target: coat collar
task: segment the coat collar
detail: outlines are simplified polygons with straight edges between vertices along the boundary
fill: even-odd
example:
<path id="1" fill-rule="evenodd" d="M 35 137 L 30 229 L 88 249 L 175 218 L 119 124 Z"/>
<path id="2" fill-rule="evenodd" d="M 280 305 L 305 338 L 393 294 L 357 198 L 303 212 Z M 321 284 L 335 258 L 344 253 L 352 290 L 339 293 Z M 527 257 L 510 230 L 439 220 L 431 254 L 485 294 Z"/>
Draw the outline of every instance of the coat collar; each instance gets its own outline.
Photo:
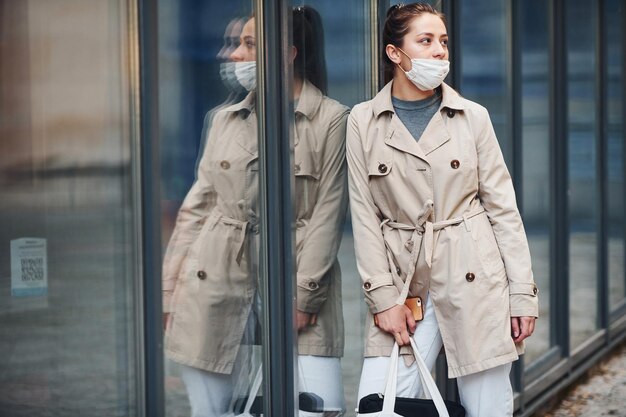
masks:
<path id="1" fill-rule="evenodd" d="M 227 107 L 224 111 L 229 112 L 236 112 L 240 113 L 245 116 L 246 116 L 254 110 L 256 103 L 256 91 L 250 91 L 247 95 L 243 100 L 237 103 Z"/>
<path id="2" fill-rule="evenodd" d="M 372 108 L 377 118 L 383 113 L 391 113 L 391 119 L 386 133 L 385 140 L 386 144 L 404 152 L 408 153 L 425 160 L 427 155 L 448 141 L 451 137 L 443 118 L 441 110 L 446 108 L 456 110 L 464 110 L 465 106 L 464 99 L 454 90 L 446 84 L 442 84 L 442 102 L 439 109 L 435 114 L 424 131 L 421 138 L 417 142 L 413 137 L 405 126 L 395 114 L 391 99 L 391 93 L 392 81 L 381 90 L 373 100 Z"/>
<path id="3" fill-rule="evenodd" d="M 300 97 L 295 112 L 301 114 L 305 117 L 310 120 L 316 115 L 321 105 L 323 97 L 321 91 L 308 81 L 304 80 Z M 256 103 L 256 92 L 252 91 L 240 102 L 226 108 L 225 111 L 237 113 L 246 120 L 249 114 L 254 111 Z M 257 154 L 257 149 L 256 144 L 252 144 L 248 138 L 237 135 L 236 140 L 242 147 L 252 154 Z M 294 145 L 299 142 L 299 136 L 296 129 Z"/>
<path id="4" fill-rule="evenodd" d="M 237 113 L 237 116 L 240 117 L 243 124 L 236 124 L 241 127 L 236 131 L 233 139 L 247 152 L 254 157 L 258 157 L 258 137 L 256 134 L 256 124 L 252 125 L 253 121 L 247 117 L 254 112 L 256 101 L 256 91 L 251 91 L 243 100 L 224 109 L 223 111 L 231 113 Z"/>
<path id="5" fill-rule="evenodd" d="M 385 112 L 390 112 L 395 113 L 392 103 L 391 95 L 393 80 L 386 84 L 383 88 L 374 98 L 372 101 L 372 106 L 375 116 L 378 117 Z M 465 110 L 466 106 L 463 98 L 452 88 L 445 83 L 442 83 L 441 87 L 442 93 L 442 102 L 439 110 L 446 108 L 457 110 Z"/>
<path id="6" fill-rule="evenodd" d="M 301 93 L 295 111 L 296 117 L 294 121 L 301 115 L 307 119 L 312 120 L 319 110 L 322 102 L 323 96 L 320 90 L 307 80 L 304 80 Z M 300 142 L 300 135 L 298 131 L 298 123 L 296 123 L 294 131 L 294 147 Z"/>
<path id="7" fill-rule="evenodd" d="M 307 80 L 304 79 L 302 89 L 295 112 L 301 114 L 310 120 L 313 118 L 319 109 L 322 101 L 322 92 Z"/>
<path id="8" fill-rule="evenodd" d="M 309 119 L 313 118 L 317 112 L 321 104 L 323 97 L 321 91 L 308 81 L 304 80 L 300 97 L 295 112 L 303 115 Z M 242 112 L 249 113 L 253 111 L 256 103 L 256 92 L 252 91 L 240 102 L 232 105 L 226 108 L 225 111 L 234 112 Z"/>

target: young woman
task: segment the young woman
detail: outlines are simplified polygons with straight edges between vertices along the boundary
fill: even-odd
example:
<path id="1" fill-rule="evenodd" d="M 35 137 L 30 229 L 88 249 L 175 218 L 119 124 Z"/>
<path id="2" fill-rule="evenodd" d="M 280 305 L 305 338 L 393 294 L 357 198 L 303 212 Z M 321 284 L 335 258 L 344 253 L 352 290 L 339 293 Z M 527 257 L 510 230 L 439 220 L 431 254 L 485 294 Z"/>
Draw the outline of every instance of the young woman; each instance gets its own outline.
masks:
<path id="1" fill-rule="evenodd" d="M 408 353 L 409 336 L 413 338 L 431 369 L 443 344 L 446 354 L 449 376 L 457 378 L 461 400 L 470 417 L 500 417 L 512 415 L 513 397 L 509 376 L 511 364 L 523 351 L 523 340 L 532 334 L 538 313 L 537 290 L 533 280 L 529 248 L 515 199 L 514 190 L 486 109 L 462 97 L 443 82 L 448 70 L 448 37 L 443 16 L 426 3 L 393 6 L 388 12 L 383 33 L 383 57 L 388 84 L 372 100 L 355 106 L 349 118 L 347 136 L 350 202 L 357 262 L 369 310 L 366 322 L 366 350 L 358 397 L 383 391 L 389 356 L 395 340 Z M 416 396 L 420 394 L 420 381 L 413 362 L 407 358 L 399 367 L 398 396 Z M 405 301 L 407 297 L 420 297 L 425 308 L 423 321 L 416 323 Z"/>
<path id="2" fill-rule="evenodd" d="M 247 390 L 238 388 L 254 377 L 257 369 L 252 365 L 248 347 L 259 343 L 257 330 L 261 306 L 257 290 L 258 274 L 258 149 L 256 113 L 256 59 L 255 18 L 250 18 L 242 28 L 240 45 L 229 57 L 235 64 L 234 72 L 239 82 L 250 92 L 245 99 L 216 113 L 198 170 L 198 179 L 189 192 L 179 212 L 175 229 L 165 255 L 163 273 L 165 336 L 165 351 L 168 357 L 181 365 L 183 378 L 189 395 L 193 417 L 217 417 L 226 414 L 234 396 L 245 394 Z M 337 256 L 347 204 L 347 189 L 345 155 L 345 130 L 348 108 L 322 94 L 326 84 L 319 14 L 307 8 L 298 8 L 294 13 L 294 61 L 295 139 L 294 147 L 296 248 L 297 252 L 297 314 L 300 390 L 322 399 L 325 417 L 341 415 L 345 409 L 342 389 L 340 359 L 343 353 L 343 326 L 340 271 Z"/>

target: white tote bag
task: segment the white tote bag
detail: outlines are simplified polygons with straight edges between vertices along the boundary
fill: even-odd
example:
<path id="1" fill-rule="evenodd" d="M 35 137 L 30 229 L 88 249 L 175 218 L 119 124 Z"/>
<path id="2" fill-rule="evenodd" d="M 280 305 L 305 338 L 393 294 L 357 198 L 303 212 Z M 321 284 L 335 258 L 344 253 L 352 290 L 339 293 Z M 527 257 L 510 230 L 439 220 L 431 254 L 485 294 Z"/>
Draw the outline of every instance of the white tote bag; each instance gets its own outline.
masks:
<path id="1" fill-rule="evenodd" d="M 399 346 L 395 342 L 390 358 L 389 369 L 386 382 L 382 410 L 378 412 L 362 414 L 358 414 L 359 417 L 403 417 L 394 412 L 397 392 L 397 380 L 399 353 Z M 440 417 L 450 417 L 442 397 L 435 382 L 432 377 L 429 370 L 419 352 L 412 337 L 410 338 L 412 349 L 417 365 L 417 369 L 423 384 L 425 396 L 430 399 L 432 399 Z"/>

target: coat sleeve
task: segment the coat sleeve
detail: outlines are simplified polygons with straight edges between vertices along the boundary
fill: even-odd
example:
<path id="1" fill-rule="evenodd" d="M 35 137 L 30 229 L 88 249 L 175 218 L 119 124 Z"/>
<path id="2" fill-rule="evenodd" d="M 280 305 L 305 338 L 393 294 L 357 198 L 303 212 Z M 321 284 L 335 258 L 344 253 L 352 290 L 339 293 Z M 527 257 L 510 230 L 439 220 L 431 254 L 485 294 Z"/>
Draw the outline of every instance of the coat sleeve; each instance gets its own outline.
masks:
<path id="1" fill-rule="evenodd" d="M 510 311 L 512 317 L 531 316 L 538 317 L 538 307 L 537 290 L 532 273 L 530 252 L 527 239 L 522 221 L 516 202 L 514 187 L 500 148 L 490 119 L 487 110 L 482 107 L 479 116 L 480 131 L 476 139 L 477 143 L 479 191 L 479 197 L 486 211 L 494 232 L 500 253 L 503 259 L 509 283 Z"/>
<path id="2" fill-rule="evenodd" d="M 394 306 L 399 295 L 398 289 L 394 286 L 382 233 L 380 227 L 382 214 L 376 205 L 369 186 L 369 179 L 358 122 L 354 110 L 348 119 L 346 148 L 349 176 L 349 185 L 350 205 L 357 266 L 363 285 L 366 301 L 372 314 L 378 313 Z"/>
<path id="3" fill-rule="evenodd" d="M 346 181 L 345 144 L 346 122 L 349 109 L 342 107 L 343 112 L 337 113 L 330 123 L 323 154 L 323 160 L 316 203 L 309 221 L 299 258 L 297 270 L 297 306 L 298 310 L 309 313 L 317 313 L 326 300 L 330 285 L 328 272 L 332 268 L 337 256 L 341 240 L 348 199 Z"/>
<path id="4" fill-rule="evenodd" d="M 196 239 L 211 210 L 215 207 L 215 190 L 209 178 L 208 171 L 209 157 L 213 142 L 216 140 L 212 131 L 205 147 L 199 166 L 196 181 L 188 192 L 178 213 L 174 230 L 165 252 L 163 264 L 162 279 L 163 312 L 174 312 L 173 295 L 177 282 L 190 247 Z"/>

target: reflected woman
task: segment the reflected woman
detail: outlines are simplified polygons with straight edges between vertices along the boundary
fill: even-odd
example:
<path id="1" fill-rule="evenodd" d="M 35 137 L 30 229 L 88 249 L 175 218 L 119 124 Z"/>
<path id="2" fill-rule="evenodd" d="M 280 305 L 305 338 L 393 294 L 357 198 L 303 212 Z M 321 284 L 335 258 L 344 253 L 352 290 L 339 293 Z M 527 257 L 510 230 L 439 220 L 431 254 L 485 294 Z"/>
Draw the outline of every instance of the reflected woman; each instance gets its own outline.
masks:
<path id="1" fill-rule="evenodd" d="M 201 141 L 194 171 L 197 179 L 197 174 L 201 157 L 204 153 L 204 149 L 215 114 L 220 110 L 226 107 L 242 100 L 248 92 L 237 79 L 235 72 L 235 64 L 231 59 L 232 53 L 236 50 L 240 43 L 240 37 L 242 29 L 248 19 L 239 17 L 231 20 L 226 27 L 223 38 L 224 43 L 222 47 L 218 52 L 216 57 L 220 64 L 220 77 L 227 90 L 228 94 L 224 102 L 211 109 L 205 114 L 201 136 Z"/>
<path id="2" fill-rule="evenodd" d="M 251 17 L 241 31 L 241 44 L 231 55 L 237 79 L 250 92 L 243 101 L 221 110 L 215 115 L 199 168 L 198 179 L 189 192 L 179 212 L 176 226 L 165 255 L 163 282 L 166 335 L 165 350 L 168 357 L 181 365 L 194 416 L 220 416 L 232 411 L 233 398 L 245 391 L 237 388 L 247 383 L 255 372 L 250 346 L 260 343 L 257 336 L 261 305 L 258 293 L 258 153 L 256 99 L 256 57 L 255 20 Z M 295 210 L 297 263 L 297 316 L 299 361 L 299 390 L 315 400 L 307 411 L 318 411 L 330 416 L 343 414 L 344 408 L 340 363 L 343 352 L 343 323 L 341 307 L 341 284 L 337 255 L 347 203 L 345 152 L 345 128 L 348 112 L 346 107 L 324 96 L 326 76 L 321 45 L 316 49 L 321 23 L 316 12 L 300 7 L 294 13 L 294 105 L 295 109 L 294 172 L 296 176 Z"/>
<path id="3" fill-rule="evenodd" d="M 533 280 L 529 248 L 515 198 L 514 189 L 486 109 L 462 97 L 443 82 L 448 70 L 448 36 L 443 16 L 426 3 L 393 6 L 387 14 L 383 35 L 383 57 L 388 84 L 370 101 L 355 106 L 349 118 L 347 135 L 350 199 L 357 263 L 369 309 L 366 321 L 366 350 L 358 398 L 384 391 L 384 381 L 394 341 L 402 346 L 403 353 L 410 353 L 409 338 L 413 338 L 431 370 L 442 345 L 445 349 L 449 376 L 457 378 L 461 402 L 467 410 L 468 417 L 501 417 L 513 415 L 513 396 L 509 376 L 511 365 L 523 351 L 523 340 L 532 334 L 538 313 L 537 290 Z M 409 360 L 399 363 L 398 395 L 405 397 L 419 396 L 421 390 L 416 365 Z M 408 298 L 425 307 L 425 311 L 415 307 L 416 316 L 405 303 Z M 423 314 L 423 320 L 416 323 L 415 318 Z"/>

